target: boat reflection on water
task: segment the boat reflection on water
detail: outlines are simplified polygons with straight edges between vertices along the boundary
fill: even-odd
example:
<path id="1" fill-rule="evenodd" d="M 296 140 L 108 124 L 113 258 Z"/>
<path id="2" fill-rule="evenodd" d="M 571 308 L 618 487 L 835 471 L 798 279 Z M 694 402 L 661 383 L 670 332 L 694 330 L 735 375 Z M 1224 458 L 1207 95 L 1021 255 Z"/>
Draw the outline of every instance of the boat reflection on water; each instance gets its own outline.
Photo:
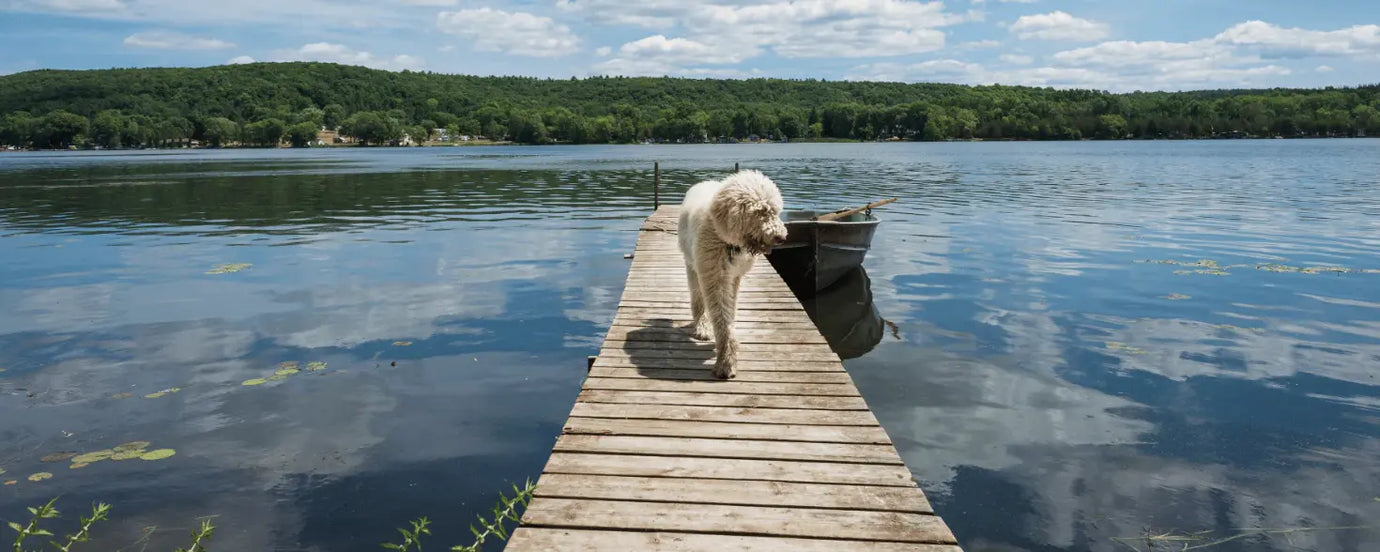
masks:
<path id="1" fill-rule="evenodd" d="M 833 283 L 816 291 L 813 278 L 803 277 L 803 268 L 774 258 L 772 263 L 777 272 L 782 275 L 834 352 L 845 360 L 859 357 L 871 351 L 882 339 L 887 323 L 880 315 L 874 303 L 868 275 L 862 266 L 856 266 L 842 273 Z"/>

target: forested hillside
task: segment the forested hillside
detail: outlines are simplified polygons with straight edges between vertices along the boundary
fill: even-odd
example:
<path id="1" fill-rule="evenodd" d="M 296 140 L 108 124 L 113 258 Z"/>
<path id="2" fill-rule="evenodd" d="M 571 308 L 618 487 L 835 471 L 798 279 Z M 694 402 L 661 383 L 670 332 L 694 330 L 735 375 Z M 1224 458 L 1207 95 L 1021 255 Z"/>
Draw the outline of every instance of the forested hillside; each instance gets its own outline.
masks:
<path id="1" fill-rule="evenodd" d="M 40 70 L 0 77 L 0 144 L 23 147 L 62 148 L 71 146 L 132 147 L 182 144 L 192 139 L 211 144 L 277 145 L 281 140 L 304 146 L 323 125 L 371 143 L 387 143 L 406 133 L 417 138 L 436 128 L 526 143 L 604 143 L 648 140 L 698 142 L 755 136 L 765 139 L 829 138 L 865 140 L 1168 138 L 1231 136 L 1380 136 L 1380 86 L 1315 90 L 1225 90 L 1194 92 L 1113 94 L 1096 91 L 1022 87 L 763 79 L 731 80 L 607 77 L 561 80 L 514 77 L 479 77 L 403 71 L 399 73 L 326 63 L 258 63 L 198 68 L 157 68 L 74 71 Z"/>

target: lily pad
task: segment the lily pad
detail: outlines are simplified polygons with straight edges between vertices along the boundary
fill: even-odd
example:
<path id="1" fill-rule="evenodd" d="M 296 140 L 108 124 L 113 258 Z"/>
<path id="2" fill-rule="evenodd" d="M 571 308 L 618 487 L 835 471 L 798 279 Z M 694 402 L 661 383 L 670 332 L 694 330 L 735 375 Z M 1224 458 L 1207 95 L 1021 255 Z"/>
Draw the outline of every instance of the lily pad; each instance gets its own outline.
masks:
<path id="1" fill-rule="evenodd" d="M 119 445 L 113 448 L 114 451 L 119 452 L 143 450 L 150 446 L 152 442 L 144 441 L 134 441 Z"/>
<path id="2" fill-rule="evenodd" d="M 312 361 L 307 364 L 306 369 L 310 371 L 318 371 L 326 369 L 327 363 L 323 361 Z"/>
<path id="3" fill-rule="evenodd" d="M 145 398 L 159 398 L 171 394 L 175 393 L 180 392 L 181 388 L 169 388 L 163 390 L 145 395 Z"/>
<path id="4" fill-rule="evenodd" d="M 287 379 L 288 377 L 287 375 L 279 374 L 274 374 L 274 375 L 267 377 L 266 380 L 271 381 L 282 381 Z"/>
<path id="5" fill-rule="evenodd" d="M 7 472 L 2 468 L 0 468 L 0 475 L 2 475 Z"/>
<path id="6" fill-rule="evenodd" d="M 69 466 L 69 469 L 75 470 L 84 468 L 90 465 L 89 463 L 74 463 Z"/>
<path id="7" fill-rule="evenodd" d="M 392 344 L 395 346 L 408 346 L 412 345 L 412 342 L 408 341 L 396 341 Z"/>
<path id="8" fill-rule="evenodd" d="M 242 383 L 243 386 L 253 386 L 262 385 L 268 381 L 264 378 L 255 378 L 247 380 Z"/>
<path id="9" fill-rule="evenodd" d="M 301 371 L 295 368 L 284 368 L 286 369 L 281 369 L 275 372 L 275 375 L 288 376 L 299 373 Z"/>
<path id="10" fill-rule="evenodd" d="M 8 480 L 3 483 L 3 485 L 8 486 L 12 486 L 17 484 L 19 482 L 16 480 Z"/>
<path id="11" fill-rule="evenodd" d="M 115 454 L 116 450 L 108 449 L 85 453 L 71 458 L 73 463 L 85 463 L 87 464 L 111 458 Z"/>
<path id="12" fill-rule="evenodd" d="M 40 472 L 32 474 L 27 479 L 33 482 L 37 482 L 49 479 L 53 477 L 53 474 L 46 472 Z"/>
<path id="13" fill-rule="evenodd" d="M 119 393 L 115 394 L 110 398 L 117 399 L 124 399 L 129 398 L 133 396 L 133 394 L 128 392 Z"/>
<path id="14" fill-rule="evenodd" d="M 217 265 L 205 273 L 211 275 L 233 273 L 241 271 L 252 266 L 252 263 L 230 263 Z"/>
<path id="15" fill-rule="evenodd" d="M 139 457 L 147 451 L 141 450 L 128 450 L 124 451 L 118 451 L 109 458 L 115 461 L 121 461 L 134 459 Z"/>
<path id="16" fill-rule="evenodd" d="M 278 366 L 283 369 L 298 368 L 300 362 L 296 361 L 286 361 L 278 363 Z"/>
<path id="17" fill-rule="evenodd" d="M 79 455 L 75 452 L 60 452 L 49 454 L 39 460 L 44 463 L 50 463 L 64 461 Z"/>
<path id="18" fill-rule="evenodd" d="M 139 456 L 140 459 L 150 461 L 159 460 L 171 457 L 175 454 L 175 449 L 157 449 L 159 450 L 149 451 Z"/>

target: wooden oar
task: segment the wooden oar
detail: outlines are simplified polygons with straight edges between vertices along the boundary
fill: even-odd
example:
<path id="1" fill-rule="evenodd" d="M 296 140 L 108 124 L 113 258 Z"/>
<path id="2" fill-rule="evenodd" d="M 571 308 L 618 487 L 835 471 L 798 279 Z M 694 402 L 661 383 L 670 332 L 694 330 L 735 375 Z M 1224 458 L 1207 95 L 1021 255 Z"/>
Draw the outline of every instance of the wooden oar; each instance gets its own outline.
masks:
<path id="1" fill-rule="evenodd" d="M 814 221 L 832 221 L 845 218 L 857 213 L 861 212 L 890 203 L 897 201 L 897 198 L 892 198 L 871 203 L 857 208 L 841 210 L 817 216 L 812 219 Z"/>

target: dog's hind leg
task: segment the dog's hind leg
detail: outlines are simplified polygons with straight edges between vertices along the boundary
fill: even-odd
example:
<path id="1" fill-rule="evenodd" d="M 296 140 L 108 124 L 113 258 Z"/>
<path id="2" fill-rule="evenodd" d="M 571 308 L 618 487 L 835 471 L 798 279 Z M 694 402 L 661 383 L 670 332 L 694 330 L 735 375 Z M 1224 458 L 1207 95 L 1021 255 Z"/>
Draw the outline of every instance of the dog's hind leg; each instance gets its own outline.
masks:
<path id="1" fill-rule="evenodd" d="M 705 298 L 698 275 L 692 266 L 687 265 L 686 269 L 691 299 L 691 308 L 692 320 L 690 328 L 692 338 L 699 340 L 707 340 L 711 338 L 711 330 L 710 323 L 706 315 Z"/>

